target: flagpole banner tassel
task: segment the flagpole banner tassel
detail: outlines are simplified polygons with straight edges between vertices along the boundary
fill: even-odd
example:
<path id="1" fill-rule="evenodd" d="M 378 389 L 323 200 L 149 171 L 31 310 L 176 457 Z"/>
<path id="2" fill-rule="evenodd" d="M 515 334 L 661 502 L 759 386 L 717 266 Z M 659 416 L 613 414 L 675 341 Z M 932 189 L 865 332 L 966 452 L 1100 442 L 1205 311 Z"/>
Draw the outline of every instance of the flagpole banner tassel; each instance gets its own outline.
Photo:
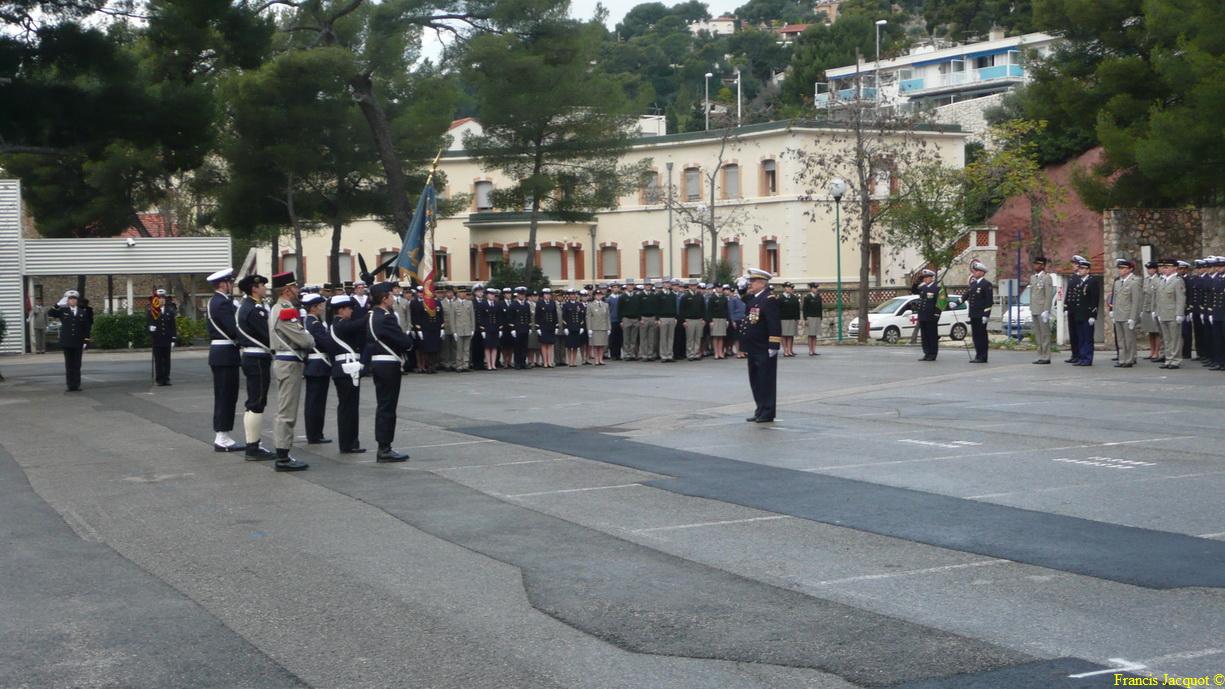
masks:
<path id="1" fill-rule="evenodd" d="M 431 180 L 425 186 L 421 194 L 409 227 L 405 235 L 405 241 L 395 265 L 408 274 L 423 287 L 423 299 L 426 310 L 432 317 L 436 315 L 437 305 L 434 290 L 434 270 L 433 229 L 435 224 L 436 206 L 436 193 Z"/>

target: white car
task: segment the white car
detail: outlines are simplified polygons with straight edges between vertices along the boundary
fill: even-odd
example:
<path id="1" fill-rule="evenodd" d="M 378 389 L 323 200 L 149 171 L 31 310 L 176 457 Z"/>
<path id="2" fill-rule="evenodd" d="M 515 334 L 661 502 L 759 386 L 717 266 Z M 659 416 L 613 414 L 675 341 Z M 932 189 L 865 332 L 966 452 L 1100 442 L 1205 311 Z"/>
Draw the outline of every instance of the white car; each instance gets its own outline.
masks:
<path id="1" fill-rule="evenodd" d="M 904 337 L 909 338 L 917 325 L 917 305 L 920 298 L 916 295 L 906 295 L 890 299 L 870 311 L 869 320 L 869 331 L 871 337 L 891 344 L 899 341 Z M 958 341 L 964 339 L 968 332 L 967 305 L 957 297 L 950 296 L 949 306 L 941 314 L 938 327 L 938 334 Z M 851 336 L 857 336 L 859 332 L 859 319 L 855 318 L 849 324 L 847 333 Z"/>

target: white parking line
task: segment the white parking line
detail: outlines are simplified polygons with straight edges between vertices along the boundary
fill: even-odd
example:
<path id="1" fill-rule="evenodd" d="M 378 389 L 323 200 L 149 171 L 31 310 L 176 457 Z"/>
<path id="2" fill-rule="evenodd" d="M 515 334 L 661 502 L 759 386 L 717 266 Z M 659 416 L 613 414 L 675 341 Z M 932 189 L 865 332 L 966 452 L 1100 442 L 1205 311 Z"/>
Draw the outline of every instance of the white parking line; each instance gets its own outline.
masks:
<path id="1" fill-rule="evenodd" d="M 457 446 L 475 444 L 480 444 L 497 442 L 496 440 L 488 439 L 479 439 L 477 440 L 463 441 L 443 443 L 432 444 L 412 446 L 408 446 L 404 449 L 421 449 L 439 447 Z"/>
<path id="2" fill-rule="evenodd" d="M 1057 452 L 1078 449 L 1084 449 L 1131 444 L 1161 442 L 1200 437 L 1194 435 L 1178 436 L 1103 443 L 1098 443 L 1046 448 L 1031 448 L 1016 450 L 948 455 L 933 457 L 908 459 L 833 466 L 816 469 L 809 469 L 805 471 L 825 471 L 837 469 L 849 469 L 937 461 L 949 459 L 960 459 L 1020 454 L 1032 452 Z"/>
<path id="3" fill-rule="evenodd" d="M 941 572 L 999 564 L 1009 562 L 1009 560 L 1001 559 L 993 559 L 966 563 L 941 566 L 897 572 L 865 575 L 836 579 L 813 582 L 802 582 L 808 585 L 817 586 L 823 586 L 884 579 Z"/>
<path id="4" fill-rule="evenodd" d="M 571 489 L 565 489 L 517 494 L 509 494 L 502 496 L 509 498 L 519 498 L 559 494 L 586 492 L 642 486 L 639 482 L 638 483 L 624 484 Z"/>
<path id="5" fill-rule="evenodd" d="M 573 457 L 560 457 L 556 458 L 518 461 L 477 465 L 467 465 L 452 467 L 444 467 L 430 468 L 427 470 L 436 472 L 443 471 L 448 471 L 474 469 L 531 464 L 561 461 L 574 461 L 578 459 Z"/>
<path id="6" fill-rule="evenodd" d="M 673 530 L 699 528 L 704 527 L 747 523 L 788 519 L 794 519 L 789 515 L 775 515 L 773 516 L 704 522 L 639 529 L 631 531 L 634 533 L 644 533 Z"/>

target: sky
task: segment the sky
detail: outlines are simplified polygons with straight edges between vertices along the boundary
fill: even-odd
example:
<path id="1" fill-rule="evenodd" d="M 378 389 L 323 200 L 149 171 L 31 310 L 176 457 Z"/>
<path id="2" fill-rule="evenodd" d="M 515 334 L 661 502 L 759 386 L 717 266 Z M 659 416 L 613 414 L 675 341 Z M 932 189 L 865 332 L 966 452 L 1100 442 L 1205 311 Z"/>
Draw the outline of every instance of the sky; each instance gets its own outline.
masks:
<path id="1" fill-rule="evenodd" d="M 607 25 L 612 30 L 634 6 L 653 0 L 602 0 L 609 13 Z M 748 0 L 703 0 L 707 5 L 712 16 L 719 16 L 723 14 L 730 14 L 738 7 L 745 4 Z M 571 16 L 580 19 L 586 19 L 594 16 L 596 6 L 601 0 L 571 0 Z M 423 57 L 437 61 L 442 51 L 442 47 L 434 33 L 426 30 L 423 37 Z M 677 0 L 662 0 L 667 7 L 678 4 Z"/>

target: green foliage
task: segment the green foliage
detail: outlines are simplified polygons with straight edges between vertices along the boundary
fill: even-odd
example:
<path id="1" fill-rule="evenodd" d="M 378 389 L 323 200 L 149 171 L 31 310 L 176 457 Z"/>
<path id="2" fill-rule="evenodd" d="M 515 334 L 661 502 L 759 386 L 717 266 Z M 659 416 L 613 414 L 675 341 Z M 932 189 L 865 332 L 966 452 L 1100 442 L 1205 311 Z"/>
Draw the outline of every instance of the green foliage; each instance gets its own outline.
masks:
<path id="1" fill-rule="evenodd" d="M 706 270 L 703 276 L 703 281 L 720 285 L 729 284 L 733 283 L 738 276 L 734 275 L 732 266 L 728 261 L 720 259 L 714 263 L 707 262 Z"/>
<path id="2" fill-rule="evenodd" d="M 148 329 L 144 313 L 136 313 L 129 315 L 125 313 L 111 313 L 96 315 L 91 332 L 91 344 L 95 347 L 102 349 L 125 349 L 131 347 L 140 348 L 149 347 Z"/>
<path id="3" fill-rule="evenodd" d="M 1034 31 L 1032 0 L 927 0 L 921 4 L 923 17 L 927 30 L 934 35 L 947 36 L 955 40 L 963 41 L 971 37 L 986 35 L 993 28 L 1001 28 L 1011 35 Z"/>
<path id="4" fill-rule="evenodd" d="M 912 247 L 918 250 L 924 261 L 938 268 L 948 268 L 956 256 L 956 242 L 965 231 L 964 217 L 967 184 L 961 170 L 946 167 L 939 162 L 931 161 L 907 168 L 899 173 L 900 190 L 884 218 L 884 236 L 892 247 Z"/>
<path id="5" fill-rule="evenodd" d="M 179 314 L 175 319 L 176 325 L 177 340 L 185 346 L 190 345 L 194 342 L 203 338 L 206 334 L 207 330 L 206 321 L 203 319 L 191 319 Z"/>
<path id="6" fill-rule="evenodd" d="M 533 266 L 530 271 L 521 263 L 502 263 L 493 267 L 490 280 L 485 285 L 491 289 L 499 289 L 508 287 L 512 289 L 521 286 L 537 291 L 550 286 L 550 282 L 539 266 Z"/>
<path id="7" fill-rule="evenodd" d="M 735 16 L 743 21 L 753 24 L 768 24 L 772 22 L 793 23 L 806 23 L 815 20 L 812 2 L 802 2 L 795 0 L 750 0 L 735 10 Z"/>
<path id="8" fill-rule="evenodd" d="M 598 209 L 613 207 L 620 197 L 637 186 L 644 165 L 620 166 L 619 159 L 632 143 L 631 127 L 639 108 L 625 96 L 624 81 L 601 70 L 595 59 L 601 27 L 565 21 L 540 24 L 528 35 L 484 35 L 472 40 L 464 56 L 463 75 L 472 88 L 484 134 L 468 134 L 463 145 L 489 169 L 498 169 L 518 184 L 494 193 L 498 208 L 530 209 L 529 267 L 533 260 L 538 220 L 542 211 L 562 219 L 577 220 Z"/>

